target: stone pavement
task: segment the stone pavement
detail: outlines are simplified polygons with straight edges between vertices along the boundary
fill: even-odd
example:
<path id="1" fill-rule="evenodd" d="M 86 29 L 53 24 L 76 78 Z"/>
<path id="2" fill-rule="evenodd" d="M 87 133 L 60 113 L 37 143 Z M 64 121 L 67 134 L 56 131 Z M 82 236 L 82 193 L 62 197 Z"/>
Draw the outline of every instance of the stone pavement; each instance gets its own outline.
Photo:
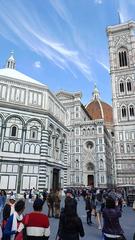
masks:
<path id="1" fill-rule="evenodd" d="M 97 225 L 95 219 L 95 218 L 93 215 L 92 220 L 93 224 L 91 226 L 87 225 L 86 220 L 86 218 L 85 205 L 83 200 L 82 197 L 80 201 L 78 201 L 78 213 L 82 220 L 85 232 L 85 237 L 81 239 L 84 240 L 102 240 L 102 231 L 100 230 L 98 230 Z M 133 209 L 129 207 L 124 207 L 122 217 L 120 221 L 123 229 L 127 238 L 127 240 L 132 240 L 133 238 L 133 234 L 135 231 L 135 211 L 131 210 Z M 59 220 L 54 218 L 50 218 L 51 234 L 49 240 L 55 240 L 56 234 L 57 233 Z M 26 212 L 28 212 L 32 210 L 32 204 L 30 203 L 28 204 L 27 202 Z M 44 213 L 47 213 L 47 207 L 45 203 L 44 209 Z M 63 206 L 63 203 L 62 204 Z"/>

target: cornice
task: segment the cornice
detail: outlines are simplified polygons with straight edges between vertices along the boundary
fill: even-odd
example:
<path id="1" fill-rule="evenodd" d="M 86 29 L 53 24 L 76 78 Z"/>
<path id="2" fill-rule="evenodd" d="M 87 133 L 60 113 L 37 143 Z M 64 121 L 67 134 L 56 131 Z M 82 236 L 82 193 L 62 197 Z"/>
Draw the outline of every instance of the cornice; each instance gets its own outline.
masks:
<path id="1" fill-rule="evenodd" d="M 37 84 L 27 82 L 27 84 L 24 80 L 24 82 L 18 79 L 9 78 L 9 77 L 0 76 L 0 83 L 2 79 L 3 83 L 7 83 L 9 86 L 9 84 L 12 85 L 12 84 L 16 86 L 20 86 L 18 87 L 22 86 L 22 88 L 32 89 L 36 89 L 37 91 L 37 89 L 43 92 L 43 90 L 48 90 L 48 87 L 45 85 L 41 85 L 41 86 Z"/>
<path id="2" fill-rule="evenodd" d="M 64 125 L 65 124 L 61 122 L 50 113 L 47 110 L 35 108 L 32 108 L 29 106 L 26 107 L 21 105 L 14 105 L 11 103 L 0 102 L 0 107 L 2 107 L 10 109 L 17 111 L 18 109 L 21 112 L 25 111 L 23 112 L 28 113 L 26 112 L 30 113 L 28 112 L 33 113 L 35 113 L 39 115 L 41 114 L 42 116 L 49 117 L 54 120 L 54 122 L 61 126 L 64 130 L 65 128 L 65 131 L 69 131 L 69 129 Z"/>
<path id="3" fill-rule="evenodd" d="M 106 30 L 108 35 L 111 35 L 112 33 L 121 32 L 132 29 L 133 28 L 135 28 L 135 22 L 134 21 L 130 21 L 128 22 L 112 26 L 108 26 Z"/>

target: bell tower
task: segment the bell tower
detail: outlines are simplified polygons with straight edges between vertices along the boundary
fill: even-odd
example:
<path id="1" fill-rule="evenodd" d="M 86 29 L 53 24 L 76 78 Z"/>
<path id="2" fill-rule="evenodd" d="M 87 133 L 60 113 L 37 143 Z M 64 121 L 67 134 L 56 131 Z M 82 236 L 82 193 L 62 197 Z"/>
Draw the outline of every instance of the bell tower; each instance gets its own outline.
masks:
<path id="1" fill-rule="evenodd" d="M 107 29 L 108 40 L 109 44 L 110 68 L 110 72 L 112 83 L 112 90 L 113 112 L 114 129 L 115 137 L 115 156 L 116 160 L 117 182 L 118 185 L 127 184 L 135 184 L 135 122 L 135 22 L 131 21 L 129 22 L 113 26 L 109 26 Z"/>

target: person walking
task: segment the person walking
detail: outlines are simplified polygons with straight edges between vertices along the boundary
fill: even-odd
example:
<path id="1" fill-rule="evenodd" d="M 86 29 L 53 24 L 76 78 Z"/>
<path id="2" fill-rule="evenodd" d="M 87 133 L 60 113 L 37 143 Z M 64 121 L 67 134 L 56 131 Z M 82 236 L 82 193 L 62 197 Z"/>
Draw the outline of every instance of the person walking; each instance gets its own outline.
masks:
<path id="1" fill-rule="evenodd" d="M 54 217 L 54 193 L 52 189 L 50 189 L 50 192 L 47 197 L 48 213 L 48 217 Z"/>
<path id="2" fill-rule="evenodd" d="M 2 222 L 2 218 L 3 204 L 2 193 L 0 191 L 0 223 Z"/>
<path id="3" fill-rule="evenodd" d="M 85 199 L 86 207 L 85 207 L 87 214 L 87 224 L 90 224 L 88 225 L 92 224 L 91 217 L 92 208 L 90 195 L 86 195 Z"/>
<path id="4" fill-rule="evenodd" d="M 25 190 L 23 194 L 24 199 L 26 200 L 27 196 L 27 191 Z"/>
<path id="5" fill-rule="evenodd" d="M 67 201 L 68 203 L 68 200 L 72 199 L 72 203 L 73 201 L 76 208 L 76 212 L 77 210 L 77 200 L 75 198 L 71 189 L 68 189 L 66 192 L 65 201 L 65 205 Z"/>
<path id="6" fill-rule="evenodd" d="M 29 192 L 29 203 L 33 202 L 32 201 L 32 196 L 33 198 L 32 193 L 32 189 L 30 189 Z"/>
<path id="7" fill-rule="evenodd" d="M 50 233 L 50 226 L 48 217 L 44 214 L 42 212 L 43 207 L 44 203 L 44 201 L 42 199 L 38 198 L 34 201 L 33 206 L 34 211 L 30 213 L 25 215 L 23 221 L 22 220 L 24 227 L 25 225 L 26 230 L 26 234 L 27 240 L 45 240 L 49 239 Z"/>
<path id="8" fill-rule="evenodd" d="M 69 198 L 68 201 L 65 202 L 65 207 L 61 213 L 60 218 L 58 230 L 57 237 L 58 239 L 67 240 L 79 240 L 79 236 L 83 237 L 85 235 L 84 230 L 81 219 L 78 217 L 75 203 L 72 198 Z"/>
<path id="9" fill-rule="evenodd" d="M 47 191 L 48 190 L 44 189 L 42 194 L 44 203 L 45 203 L 45 202 L 47 198 Z"/>
<path id="10" fill-rule="evenodd" d="M 106 199 L 106 205 L 104 209 L 103 210 L 103 226 L 102 233 L 103 231 L 104 240 L 126 240 L 125 236 L 123 235 L 123 231 L 121 227 L 119 221 L 120 216 L 121 218 L 121 211 L 119 207 L 115 205 L 115 200 L 113 198 L 109 197 L 107 198 Z"/>
<path id="11" fill-rule="evenodd" d="M 2 232 L 4 232 L 5 228 L 7 222 L 9 217 L 10 217 L 11 208 L 10 205 L 9 206 L 7 203 L 6 208 L 3 209 L 3 216 L 1 226 Z"/>
<path id="12" fill-rule="evenodd" d="M 102 194 L 99 192 L 101 191 L 99 191 L 96 196 L 95 203 L 96 217 L 98 225 L 98 229 L 101 230 L 102 229 L 101 222 L 102 213 L 101 213 L 103 201 L 102 200 Z"/>
<path id="13" fill-rule="evenodd" d="M 60 209 L 61 197 L 60 192 L 61 191 L 57 190 L 54 195 L 54 210 L 55 218 L 59 218 L 60 216 Z"/>
<path id="14" fill-rule="evenodd" d="M 9 207 L 10 207 L 10 214 L 11 216 L 14 212 L 15 211 L 14 208 L 16 200 L 14 195 L 10 195 L 10 196 L 7 203 L 6 203 L 4 207 L 3 212 L 6 211 L 8 211 Z M 6 209 L 7 209 L 7 210 L 6 210 Z"/>
<path id="15" fill-rule="evenodd" d="M 3 204 L 2 193 L 0 191 L 0 216 L 2 214 Z"/>
<path id="16" fill-rule="evenodd" d="M 7 198 L 6 191 L 5 190 L 1 190 L 2 197 L 3 207 L 3 209 L 6 203 Z"/>
<path id="17" fill-rule="evenodd" d="M 23 212 L 25 208 L 25 204 L 24 200 L 18 200 L 15 205 L 15 211 L 9 218 L 6 224 L 3 234 L 3 238 L 6 240 L 12 240 L 17 239 L 17 235 L 19 234 L 19 230 L 18 232 L 19 227 L 22 222 L 23 217 L 22 212 Z"/>

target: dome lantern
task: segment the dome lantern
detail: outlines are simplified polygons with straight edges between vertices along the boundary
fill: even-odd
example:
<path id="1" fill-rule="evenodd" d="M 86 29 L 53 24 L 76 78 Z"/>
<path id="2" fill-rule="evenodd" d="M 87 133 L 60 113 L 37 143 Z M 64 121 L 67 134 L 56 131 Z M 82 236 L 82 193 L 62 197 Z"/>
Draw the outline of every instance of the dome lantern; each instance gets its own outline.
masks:
<path id="1" fill-rule="evenodd" d="M 95 99 L 99 99 L 100 94 L 98 89 L 96 85 L 96 82 L 94 85 L 94 91 L 92 93 L 93 97 L 93 101 Z"/>
<path id="2" fill-rule="evenodd" d="M 15 69 L 16 61 L 15 63 L 14 55 L 13 57 L 14 52 L 12 50 L 11 54 L 6 63 L 6 68 Z"/>

